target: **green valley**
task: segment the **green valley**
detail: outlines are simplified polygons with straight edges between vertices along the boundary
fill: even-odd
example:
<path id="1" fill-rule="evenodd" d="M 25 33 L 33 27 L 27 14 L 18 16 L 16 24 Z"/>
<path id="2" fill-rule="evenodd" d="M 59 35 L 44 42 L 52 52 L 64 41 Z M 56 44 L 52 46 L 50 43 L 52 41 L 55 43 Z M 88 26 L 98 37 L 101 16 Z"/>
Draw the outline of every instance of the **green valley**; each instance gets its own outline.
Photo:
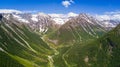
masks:
<path id="1" fill-rule="evenodd" d="M 119 67 L 120 65 L 120 37 L 120 25 L 110 30 L 106 30 L 106 29 L 97 23 L 99 22 L 93 19 L 95 18 L 88 17 L 85 15 L 82 14 L 75 18 L 73 18 L 64 24 L 56 28 L 53 24 L 54 27 L 51 26 L 49 30 L 43 34 L 43 33 L 36 31 L 33 30 L 29 25 L 29 24 L 17 21 L 18 20 L 7 20 L 6 18 L 2 18 L 0 21 L 0 67 Z M 90 20 L 86 20 L 86 18 L 88 19 Z"/>

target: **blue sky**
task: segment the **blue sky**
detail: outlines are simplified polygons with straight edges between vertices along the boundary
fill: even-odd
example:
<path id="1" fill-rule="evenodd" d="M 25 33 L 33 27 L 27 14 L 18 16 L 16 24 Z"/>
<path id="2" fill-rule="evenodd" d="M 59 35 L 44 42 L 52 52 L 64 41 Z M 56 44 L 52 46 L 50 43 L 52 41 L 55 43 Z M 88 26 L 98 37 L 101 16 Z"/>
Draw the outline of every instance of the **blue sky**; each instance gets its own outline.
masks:
<path id="1" fill-rule="evenodd" d="M 70 12 L 79 13 L 89 13 L 102 14 L 106 12 L 119 11 L 120 9 L 120 0 L 0 0 L 0 9 L 15 9 L 24 11 L 28 10 L 26 11 L 38 11 L 46 13 L 66 13 Z M 61 4 L 66 1 L 69 1 L 67 2 L 68 6 L 65 6 L 66 3 L 63 4 L 65 5 Z"/>

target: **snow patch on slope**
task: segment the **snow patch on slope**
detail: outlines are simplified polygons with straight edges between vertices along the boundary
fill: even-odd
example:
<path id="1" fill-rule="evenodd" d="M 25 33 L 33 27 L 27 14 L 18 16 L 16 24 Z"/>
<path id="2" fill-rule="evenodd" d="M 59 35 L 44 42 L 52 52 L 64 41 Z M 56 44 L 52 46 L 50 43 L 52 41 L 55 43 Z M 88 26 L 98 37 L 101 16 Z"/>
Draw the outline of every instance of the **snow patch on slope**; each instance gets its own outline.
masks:
<path id="1" fill-rule="evenodd" d="M 69 16 L 67 17 L 74 17 L 78 16 L 78 14 L 71 12 L 70 11 L 67 15 Z"/>
<path id="2" fill-rule="evenodd" d="M 78 14 L 71 12 L 67 13 L 69 14 L 58 14 L 52 13 L 54 14 L 49 14 L 52 18 L 57 24 L 61 24 L 61 25 L 68 21 L 70 18 L 78 16 Z"/>
<path id="3" fill-rule="evenodd" d="M 14 17 L 15 18 L 19 21 L 27 23 L 29 23 L 29 21 L 25 19 L 24 19 L 21 17 L 17 15 L 13 15 Z"/>
<path id="4" fill-rule="evenodd" d="M 36 22 L 38 22 L 37 15 L 32 15 L 32 18 L 31 19 Z"/>

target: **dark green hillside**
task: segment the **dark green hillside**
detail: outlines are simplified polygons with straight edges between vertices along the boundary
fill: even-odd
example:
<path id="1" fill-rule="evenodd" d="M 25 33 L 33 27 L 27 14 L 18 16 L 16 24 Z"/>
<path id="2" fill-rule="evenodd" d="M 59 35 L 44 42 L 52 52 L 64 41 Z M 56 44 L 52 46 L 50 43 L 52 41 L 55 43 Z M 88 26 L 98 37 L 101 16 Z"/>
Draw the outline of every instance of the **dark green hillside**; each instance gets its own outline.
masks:
<path id="1" fill-rule="evenodd" d="M 58 50 L 60 53 L 61 54 L 55 57 L 54 58 L 55 62 L 56 60 L 55 64 L 56 66 L 61 67 L 64 65 L 64 67 L 119 67 L 120 65 L 120 40 L 119 36 L 120 38 L 120 25 L 118 25 L 115 29 L 109 32 L 102 37 L 101 37 L 98 39 L 88 43 L 77 43 L 79 42 L 74 43 L 74 45 L 69 48 L 64 48 L 66 47 L 60 48 L 58 48 Z M 58 62 L 60 62 L 63 64 L 58 64 Z"/>
<path id="2" fill-rule="evenodd" d="M 11 21 L 8 21 L 3 18 L 0 22 L 0 67 L 24 67 L 22 66 L 27 67 L 49 67 L 50 65 L 50 61 L 48 56 L 51 56 L 53 54 L 53 50 L 42 40 L 40 36 L 32 31 L 31 31 L 29 27 L 22 23 L 18 23 L 14 21 L 15 22 Z"/>

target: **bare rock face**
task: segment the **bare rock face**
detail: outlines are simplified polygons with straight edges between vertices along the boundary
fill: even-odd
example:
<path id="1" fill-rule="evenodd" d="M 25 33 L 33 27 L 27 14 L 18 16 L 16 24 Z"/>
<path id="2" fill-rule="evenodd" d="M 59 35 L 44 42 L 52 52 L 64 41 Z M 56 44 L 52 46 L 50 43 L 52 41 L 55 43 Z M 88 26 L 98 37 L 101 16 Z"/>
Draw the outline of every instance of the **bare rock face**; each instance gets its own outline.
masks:
<path id="1" fill-rule="evenodd" d="M 54 22 L 56 21 L 53 21 L 49 15 L 42 13 L 35 14 L 27 13 L 16 13 L 18 14 L 14 13 L 7 13 L 2 15 L 8 20 L 13 22 L 21 24 L 19 23 L 23 23 L 29 26 L 33 31 L 43 33 L 43 34 L 50 30 L 51 29 L 56 29 L 60 26 Z"/>

